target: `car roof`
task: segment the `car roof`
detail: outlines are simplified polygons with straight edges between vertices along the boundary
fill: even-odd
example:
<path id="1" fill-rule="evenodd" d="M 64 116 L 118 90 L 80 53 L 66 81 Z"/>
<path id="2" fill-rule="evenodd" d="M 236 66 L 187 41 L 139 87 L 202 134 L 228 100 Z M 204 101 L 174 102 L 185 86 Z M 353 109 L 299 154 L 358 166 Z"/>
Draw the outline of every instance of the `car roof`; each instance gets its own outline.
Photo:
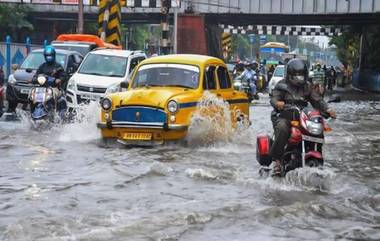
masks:
<path id="1" fill-rule="evenodd" d="M 141 51 L 134 51 L 128 50 L 110 49 L 105 48 L 103 49 L 96 49 L 90 52 L 91 54 L 108 55 L 122 57 L 127 57 L 131 55 L 137 54 L 146 55 Z"/>
<path id="2" fill-rule="evenodd" d="M 81 55 L 79 52 L 70 50 L 60 49 L 57 48 L 55 49 L 56 53 L 65 54 L 70 54 L 75 53 Z M 31 51 L 34 52 L 41 52 L 41 53 L 45 50 L 43 49 L 35 49 Z"/>
<path id="3" fill-rule="evenodd" d="M 173 54 L 171 55 L 159 56 L 150 58 L 143 61 L 144 64 L 155 63 L 160 63 L 164 62 L 169 63 L 178 63 L 189 64 L 202 65 L 208 63 L 217 63 L 224 64 L 224 62 L 218 58 L 204 55 L 188 54 Z"/>

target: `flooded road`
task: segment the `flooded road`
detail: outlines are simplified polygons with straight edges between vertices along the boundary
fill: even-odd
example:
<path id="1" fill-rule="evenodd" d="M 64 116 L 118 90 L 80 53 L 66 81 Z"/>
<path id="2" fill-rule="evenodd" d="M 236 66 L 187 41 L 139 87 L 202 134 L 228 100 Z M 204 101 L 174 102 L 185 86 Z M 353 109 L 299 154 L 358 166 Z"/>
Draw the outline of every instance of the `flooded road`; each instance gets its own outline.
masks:
<path id="1" fill-rule="evenodd" d="M 262 98 L 257 104 L 251 106 L 251 118 L 253 125 L 233 141 L 219 142 L 206 146 L 185 146 L 173 144 L 154 148 L 127 148 L 120 146 L 106 146 L 99 139 L 99 134 L 95 126 L 96 118 L 88 118 L 79 123 L 40 132 L 32 130 L 26 121 L 16 122 L 0 122 L 0 240 L 58 240 L 77 241 L 92 240 L 156 240 L 169 241 L 255 240 L 380 240 L 380 102 L 344 102 L 333 105 L 338 114 L 338 119 L 329 122 L 334 131 L 328 135 L 325 147 L 325 170 L 301 169 L 283 180 L 263 179 L 258 176 L 259 166 L 255 159 L 255 138 L 258 133 L 271 132 L 270 109 L 267 98 Z M 316 172 L 323 176 L 323 180 L 315 183 L 312 178 Z M 87 111 L 93 115 L 96 109 Z"/>

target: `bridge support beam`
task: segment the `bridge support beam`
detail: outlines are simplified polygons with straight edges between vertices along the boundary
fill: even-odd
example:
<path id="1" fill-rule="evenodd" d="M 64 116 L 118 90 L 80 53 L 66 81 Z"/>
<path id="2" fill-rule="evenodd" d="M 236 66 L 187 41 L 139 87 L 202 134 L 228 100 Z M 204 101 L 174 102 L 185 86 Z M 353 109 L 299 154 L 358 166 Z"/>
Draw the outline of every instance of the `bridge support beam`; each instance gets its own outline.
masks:
<path id="1" fill-rule="evenodd" d="M 353 85 L 358 88 L 373 91 L 380 91 L 380 51 L 378 47 L 378 43 L 380 43 L 380 25 L 368 25 L 370 26 L 363 27 L 360 42 L 359 65 L 357 69 L 354 72 L 353 81 Z"/>
<path id="2" fill-rule="evenodd" d="M 222 33 L 222 29 L 214 24 L 208 24 L 205 19 L 204 15 L 194 14 L 182 14 L 178 16 L 178 53 L 186 53 L 195 54 L 208 55 L 220 58 L 223 58 L 222 51 L 221 41 Z"/>

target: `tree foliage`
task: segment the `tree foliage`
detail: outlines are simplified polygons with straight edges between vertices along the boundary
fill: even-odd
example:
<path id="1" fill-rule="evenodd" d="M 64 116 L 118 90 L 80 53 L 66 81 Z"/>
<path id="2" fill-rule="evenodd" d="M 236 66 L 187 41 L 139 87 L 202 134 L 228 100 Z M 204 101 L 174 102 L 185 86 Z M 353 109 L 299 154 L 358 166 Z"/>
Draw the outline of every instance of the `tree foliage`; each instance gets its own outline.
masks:
<path id="1" fill-rule="evenodd" d="M 359 62 L 360 42 L 360 35 L 361 29 L 356 27 L 351 27 L 340 36 L 338 36 L 332 37 L 329 43 L 331 45 L 335 45 L 336 47 L 336 53 L 338 58 L 342 63 L 343 65 L 357 67 Z"/>
<path id="2" fill-rule="evenodd" d="M 2 3 L 0 6 L 0 29 L 2 29 L 1 35 L 9 35 L 13 38 L 16 39 L 22 31 L 33 31 L 33 25 L 28 21 L 28 17 L 30 13 L 31 8 L 27 6 L 19 4 L 10 4 Z"/>

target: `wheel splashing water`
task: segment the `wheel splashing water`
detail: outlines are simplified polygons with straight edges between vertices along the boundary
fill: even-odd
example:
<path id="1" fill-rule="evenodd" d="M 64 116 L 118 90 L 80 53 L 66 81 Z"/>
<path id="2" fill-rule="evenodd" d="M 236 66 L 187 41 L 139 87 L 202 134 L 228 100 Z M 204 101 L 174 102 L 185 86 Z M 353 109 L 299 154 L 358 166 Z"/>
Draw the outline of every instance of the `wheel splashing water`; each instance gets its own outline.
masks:
<path id="1" fill-rule="evenodd" d="M 187 141 L 191 146 L 196 145 L 207 145 L 218 142 L 224 143 L 233 141 L 235 139 L 237 132 L 245 131 L 249 125 L 248 117 L 244 116 L 239 110 L 230 111 L 230 105 L 222 99 L 218 98 L 213 94 L 206 91 L 198 104 L 195 112 L 194 112 L 190 122 L 189 130 L 187 136 Z M 238 117 L 240 118 L 238 122 L 233 119 Z"/>

